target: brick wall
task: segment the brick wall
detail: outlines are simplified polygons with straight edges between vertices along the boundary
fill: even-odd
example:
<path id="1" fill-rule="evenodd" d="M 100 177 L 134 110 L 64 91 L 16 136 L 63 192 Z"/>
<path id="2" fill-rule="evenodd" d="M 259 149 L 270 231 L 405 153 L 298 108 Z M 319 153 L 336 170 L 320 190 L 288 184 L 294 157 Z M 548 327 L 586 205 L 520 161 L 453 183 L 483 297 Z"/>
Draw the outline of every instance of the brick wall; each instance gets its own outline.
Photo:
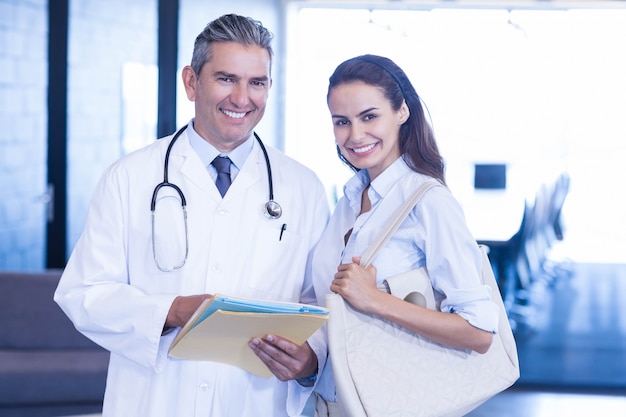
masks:
<path id="1" fill-rule="evenodd" d="M 46 111 L 47 89 L 47 0 L 0 0 L 0 269 L 42 269 L 44 262 L 44 252 L 42 243 L 45 239 L 45 207 L 42 196 L 46 187 L 47 116 Z"/>
<path id="2" fill-rule="evenodd" d="M 110 0 L 106 1 L 86 0 L 70 0 L 68 62 L 68 255 L 82 231 L 90 199 L 97 182 L 104 170 L 124 153 L 122 140 L 124 133 L 122 127 L 124 113 L 122 83 L 123 66 L 128 63 L 157 65 L 157 0 Z M 146 102 L 144 106 L 156 109 L 156 102 Z"/>

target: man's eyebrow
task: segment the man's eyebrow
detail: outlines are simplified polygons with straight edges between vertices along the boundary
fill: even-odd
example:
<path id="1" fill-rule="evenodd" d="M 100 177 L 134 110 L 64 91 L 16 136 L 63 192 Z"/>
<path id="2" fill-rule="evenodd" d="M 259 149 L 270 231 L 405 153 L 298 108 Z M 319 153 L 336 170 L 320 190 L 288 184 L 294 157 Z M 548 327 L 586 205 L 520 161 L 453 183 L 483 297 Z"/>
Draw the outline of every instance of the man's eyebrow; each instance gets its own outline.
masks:
<path id="1" fill-rule="evenodd" d="M 213 74 L 214 77 L 221 77 L 238 79 L 239 77 L 235 74 L 229 73 L 222 71 L 215 71 Z"/>
<path id="2" fill-rule="evenodd" d="M 233 73 L 229 73 L 224 71 L 215 71 L 213 74 L 214 77 L 218 78 L 222 77 L 226 78 L 230 78 L 239 80 L 241 77 L 238 75 Z M 269 78 L 270 77 L 263 75 L 265 76 L 251 77 L 252 80 L 257 81 L 268 82 Z"/>
<path id="3" fill-rule="evenodd" d="M 269 82 L 269 77 L 267 76 L 259 76 L 257 77 L 252 77 L 251 79 L 255 81 Z"/>

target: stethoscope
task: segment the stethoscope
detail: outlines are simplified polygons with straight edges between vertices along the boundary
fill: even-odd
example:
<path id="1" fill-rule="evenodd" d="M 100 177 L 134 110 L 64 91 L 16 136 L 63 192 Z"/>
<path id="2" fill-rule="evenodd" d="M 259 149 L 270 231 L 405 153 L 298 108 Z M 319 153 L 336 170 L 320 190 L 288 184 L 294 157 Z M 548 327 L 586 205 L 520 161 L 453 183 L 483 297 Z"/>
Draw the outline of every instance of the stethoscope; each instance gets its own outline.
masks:
<path id="1" fill-rule="evenodd" d="M 171 150 L 174 144 L 187 127 L 187 124 L 177 131 L 167 148 L 164 160 L 163 181 L 155 186 L 153 193 L 151 203 L 152 229 L 152 243 L 154 259 L 158 269 L 164 272 L 170 272 L 182 268 L 185 264 L 187 259 L 189 247 L 187 218 L 186 203 L 186 199 L 181 189 L 175 184 L 168 181 L 169 161 Z M 185 253 L 184 258 L 181 263 L 175 265 L 171 268 L 166 268 L 159 264 L 156 253 L 155 238 L 155 212 L 157 199 L 159 191 L 165 187 L 169 187 L 176 191 L 180 199 L 183 212 L 184 225 L 185 231 Z M 274 200 L 273 193 L 273 185 L 271 165 L 267 151 L 259 136 L 254 132 L 255 137 L 262 150 L 265 159 L 268 177 L 269 200 L 264 204 L 264 214 L 267 219 L 279 219 L 282 215 L 282 207 Z"/>

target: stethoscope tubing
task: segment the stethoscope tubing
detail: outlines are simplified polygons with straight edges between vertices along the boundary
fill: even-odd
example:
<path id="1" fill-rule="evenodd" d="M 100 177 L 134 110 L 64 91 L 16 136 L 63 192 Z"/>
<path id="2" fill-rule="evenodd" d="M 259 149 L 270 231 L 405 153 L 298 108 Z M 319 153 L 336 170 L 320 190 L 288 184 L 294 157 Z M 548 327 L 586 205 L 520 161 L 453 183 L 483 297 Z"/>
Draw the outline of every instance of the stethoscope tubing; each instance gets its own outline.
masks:
<path id="1" fill-rule="evenodd" d="M 188 125 L 185 125 L 178 130 L 170 142 L 166 151 L 164 160 L 163 181 L 156 186 L 153 192 L 151 203 L 151 211 L 154 212 L 156 205 L 156 200 L 159 190 L 164 187 L 171 187 L 180 195 L 182 207 L 186 207 L 186 199 L 181 189 L 175 183 L 170 183 L 168 179 L 169 169 L 169 160 L 172 148 L 174 144 L 186 129 Z M 253 132 L 255 138 L 260 146 L 264 156 L 268 177 L 268 189 L 269 199 L 265 206 L 266 208 L 266 217 L 274 219 L 278 219 L 283 214 L 279 204 L 274 200 L 273 187 L 273 181 L 271 165 L 268 153 L 266 148 L 262 141 L 256 132 Z"/>
<path id="2" fill-rule="evenodd" d="M 182 133 L 187 128 L 187 124 L 177 131 L 167 148 L 164 160 L 163 181 L 157 185 L 153 191 L 153 194 L 151 202 L 151 212 L 155 213 L 154 212 L 156 207 L 156 201 L 159 190 L 164 187 L 172 187 L 179 195 L 181 199 L 181 203 L 183 207 L 186 207 L 186 199 L 181 189 L 175 184 L 168 182 L 169 163 L 169 159 L 172 147 Z"/>
<path id="3" fill-rule="evenodd" d="M 174 144 L 187 127 L 189 125 L 185 125 L 178 130 L 170 142 L 167 148 L 164 160 L 163 173 L 163 181 L 155 186 L 151 201 L 152 229 L 152 243 L 154 260 L 158 269 L 164 272 L 170 272 L 182 268 L 186 262 L 189 250 L 188 230 L 186 204 L 186 199 L 182 190 L 176 184 L 169 182 L 168 178 L 169 170 L 169 161 L 171 150 Z M 170 187 L 177 192 L 181 200 L 181 204 L 183 211 L 185 234 L 185 254 L 182 262 L 169 268 L 160 265 L 157 259 L 155 242 L 154 238 L 155 234 L 155 217 L 156 203 L 159 191 L 165 187 Z M 268 177 L 268 183 L 269 199 L 265 205 L 265 217 L 272 219 L 277 219 L 281 217 L 282 213 L 282 208 L 273 198 L 273 182 L 271 165 L 268 153 L 263 143 L 258 135 L 254 132 L 255 137 L 262 150 L 265 159 Z"/>

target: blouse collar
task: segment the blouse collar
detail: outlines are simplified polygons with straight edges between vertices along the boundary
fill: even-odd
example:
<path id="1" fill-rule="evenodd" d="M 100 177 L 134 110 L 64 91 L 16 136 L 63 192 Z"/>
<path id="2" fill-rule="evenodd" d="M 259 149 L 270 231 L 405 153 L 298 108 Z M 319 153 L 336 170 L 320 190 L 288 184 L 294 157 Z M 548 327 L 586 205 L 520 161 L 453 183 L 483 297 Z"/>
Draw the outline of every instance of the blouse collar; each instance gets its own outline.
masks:
<path id="1" fill-rule="evenodd" d="M 361 204 L 362 194 L 366 187 L 370 184 L 370 190 L 369 195 L 373 207 L 381 199 L 385 197 L 396 183 L 405 175 L 411 171 L 402 157 L 400 157 L 395 161 L 370 183 L 370 178 L 366 169 L 362 169 L 347 182 L 344 186 L 344 195 L 350 206 L 357 214 L 360 212 Z"/>

